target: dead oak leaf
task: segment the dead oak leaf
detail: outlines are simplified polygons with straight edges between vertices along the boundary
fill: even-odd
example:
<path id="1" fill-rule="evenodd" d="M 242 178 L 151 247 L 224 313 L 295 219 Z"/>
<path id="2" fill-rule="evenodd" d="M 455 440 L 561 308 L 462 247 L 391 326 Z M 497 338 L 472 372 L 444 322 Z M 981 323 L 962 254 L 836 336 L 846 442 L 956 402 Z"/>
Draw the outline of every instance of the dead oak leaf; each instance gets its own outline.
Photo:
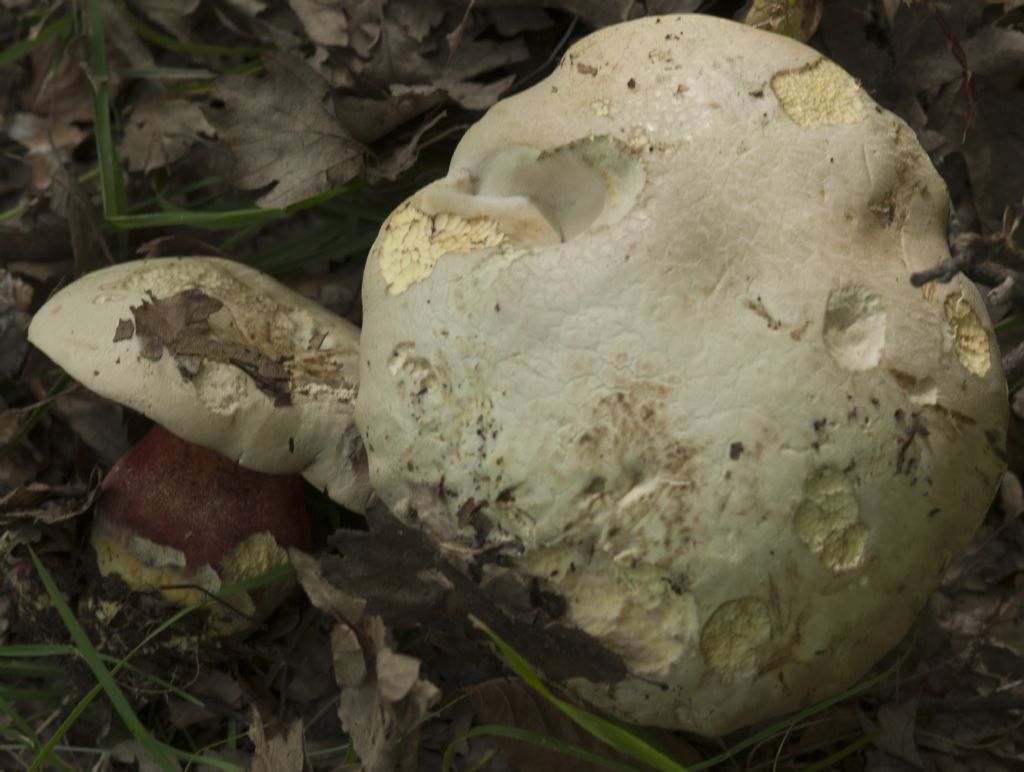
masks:
<path id="1" fill-rule="evenodd" d="M 327 46 L 347 46 L 350 42 L 349 20 L 342 8 L 341 0 L 328 1 L 322 0 L 288 0 L 288 4 L 299 19 L 307 34 L 314 43 Z"/>
<path id="2" fill-rule="evenodd" d="M 185 156 L 189 149 L 205 135 L 212 137 L 215 133 L 213 126 L 207 120 L 199 104 L 180 98 L 146 97 L 139 101 L 132 111 L 125 128 L 125 135 L 120 148 L 121 155 L 132 171 L 141 171 L 145 173 L 161 168 Z"/>
<path id="3" fill-rule="evenodd" d="M 258 206 L 270 208 L 283 207 L 348 181 L 363 172 L 365 148 L 339 125 L 325 99 L 329 89 L 327 81 L 295 53 L 274 52 L 263 57 L 268 76 L 263 79 L 233 75 L 219 78 L 215 87 L 215 96 L 225 104 L 222 108 L 208 107 L 205 115 L 235 157 L 236 163 L 229 176 L 230 182 L 241 189 L 251 190 L 274 185 L 256 201 Z"/>
<path id="4" fill-rule="evenodd" d="M 114 333 L 115 339 L 124 340 L 135 334 L 140 337 L 140 355 L 153 361 L 160 360 L 165 348 L 170 352 L 181 375 L 188 379 L 195 377 L 204 360 L 229 364 L 241 370 L 267 395 L 273 397 L 278 405 L 291 404 L 291 371 L 285 362 L 267 355 L 255 345 L 243 339 L 233 339 L 213 329 L 209 321 L 210 316 L 223 308 L 223 302 L 197 289 L 189 289 L 166 298 L 144 300 L 142 304 L 131 308 L 134 320 L 130 328 L 128 320 L 119 320 Z"/>
<path id="5" fill-rule="evenodd" d="M 255 752 L 248 768 L 251 772 L 302 772 L 306 767 L 303 723 L 298 719 L 289 725 L 285 733 L 268 739 L 262 719 L 257 712 L 253 711 L 249 732 L 249 736 L 255 747 Z"/>

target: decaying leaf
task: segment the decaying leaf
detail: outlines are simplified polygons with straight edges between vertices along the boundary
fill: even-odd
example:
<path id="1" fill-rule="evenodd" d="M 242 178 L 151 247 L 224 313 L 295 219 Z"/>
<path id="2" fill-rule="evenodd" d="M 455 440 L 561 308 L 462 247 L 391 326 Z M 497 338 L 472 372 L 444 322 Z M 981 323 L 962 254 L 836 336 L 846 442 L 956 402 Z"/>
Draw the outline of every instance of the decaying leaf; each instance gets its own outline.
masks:
<path id="1" fill-rule="evenodd" d="M 124 138 L 120 147 L 121 155 L 131 170 L 147 173 L 167 165 L 183 157 L 194 144 L 204 136 L 212 136 L 216 133 L 213 127 L 207 120 L 199 104 L 182 98 L 170 98 L 151 96 L 140 100 L 133 109 L 126 124 Z"/>
<path id="2" fill-rule="evenodd" d="M 26 334 L 29 317 L 19 299 L 31 291 L 29 287 L 0 267 L 0 379 L 15 377 L 28 350 Z"/>
<path id="3" fill-rule="evenodd" d="M 222 108 L 208 107 L 205 114 L 237 161 L 230 174 L 231 183 L 245 190 L 274 186 L 256 201 L 260 207 L 283 207 L 348 181 L 363 171 L 365 148 L 340 125 L 325 102 L 329 84 L 296 53 L 270 53 L 263 58 L 268 75 L 263 79 L 231 75 L 218 79 L 214 95 L 225 104 Z"/>
<path id="4" fill-rule="evenodd" d="M 32 77 L 18 95 L 18 111 L 11 115 L 6 128 L 10 138 L 27 148 L 27 158 L 33 169 L 33 184 L 38 191 L 49 187 L 54 171 L 69 158 L 70 154 L 89 134 L 79 125 L 92 123 L 92 102 L 84 68 L 85 56 L 83 46 L 76 40 L 66 47 L 56 38 L 35 49 L 30 58 Z"/>
<path id="5" fill-rule="evenodd" d="M 0 499 L 0 527 L 7 527 L 23 522 L 35 522 L 49 525 L 61 522 L 81 515 L 92 507 L 99 488 L 100 476 L 97 471 L 87 483 L 75 483 L 64 485 L 50 485 L 38 482 L 29 483 L 16 488 Z"/>
<path id="6" fill-rule="evenodd" d="M 279 404 L 288 404 L 290 400 L 289 386 L 291 375 L 285 364 L 268 356 L 242 339 L 232 340 L 219 337 L 210 328 L 209 317 L 224 307 L 222 302 L 197 289 L 189 289 L 163 299 L 153 299 L 131 309 L 134 317 L 134 331 L 141 339 L 140 355 L 155 361 L 162 357 L 164 348 L 173 356 L 182 376 L 188 378 L 195 377 L 203 360 L 228 363 L 244 371 L 262 391 L 275 398 Z M 129 332 L 124 320 L 120 320 L 114 334 L 115 338 L 124 339 Z"/>
<path id="7" fill-rule="evenodd" d="M 758 0 L 752 0 L 743 18 L 744 23 L 758 28 L 765 29 L 805 42 L 813 35 L 817 28 L 822 16 L 822 0 Z"/>
<path id="8" fill-rule="evenodd" d="M 350 34 L 348 18 L 343 8 L 345 3 L 341 0 L 288 0 L 288 4 L 299 18 L 306 33 L 314 43 L 329 46 L 347 46 L 350 42 Z"/>
<path id="9" fill-rule="evenodd" d="M 917 700 L 911 699 L 899 704 L 888 703 L 880 707 L 878 714 L 878 730 L 877 745 L 889 754 L 909 763 L 920 770 L 924 768 L 920 753 L 915 740 L 915 722 L 917 711 Z"/>
<path id="10" fill-rule="evenodd" d="M 339 720 L 350 736 L 366 772 L 402 772 L 416 768 L 418 728 L 428 711 L 440 698 L 440 691 L 430 682 L 420 677 L 420 662 L 415 658 L 396 652 L 390 635 L 379 616 L 365 614 L 365 603 L 330 584 L 316 560 L 292 549 L 290 556 L 303 586 L 314 605 L 334 617 L 336 623 L 331 633 L 332 655 L 336 679 L 341 689 L 338 711 Z"/>
<path id="11" fill-rule="evenodd" d="M 253 710 L 248 734 L 255 747 L 255 753 L 248 768 L 250 772 L 300 772 L 307 768 L 305 754 L 304 730 L 302 720 L 296 720 L 289 725 L 285 733 L 268 739 L 262 719 L 257 710 Z"/>

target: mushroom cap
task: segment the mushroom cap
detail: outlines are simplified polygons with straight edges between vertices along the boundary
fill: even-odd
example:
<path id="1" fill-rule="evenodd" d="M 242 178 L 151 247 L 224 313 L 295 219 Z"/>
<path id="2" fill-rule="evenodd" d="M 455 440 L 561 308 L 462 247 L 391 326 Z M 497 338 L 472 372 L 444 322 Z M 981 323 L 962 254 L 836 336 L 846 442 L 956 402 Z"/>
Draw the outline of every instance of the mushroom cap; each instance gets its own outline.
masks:
<path id="1" fill-rule="evenodd" d="M 364 316 L 356 420 L 366 445 L 374 490 L 398 516 L 427 529 L 452 554 L 472 555 L 483 549 L 567 600 L 564 620 L 622 657 L 630 676 L 614 684 L 571 678 L 565 687 L 628 721 L 716 734 L 832 696 L 857 679 L 904 635 L 951 560 L 977 530 L 1004 467 L 1006 388 L 989 319 L 978 291 L 963 277 L 915 289 L 908 277 L 947 258 L 947 192 L 908 125 L 872 101 L 853 78 L 818 52 L 790 39 L 712 17 L 683 15 L 646 18 L 603 29 L 574 44 L 550 78 L 494 106 L 463 138 L 445 177 L 411 197 L 390 216 L 370 254 L 363 285 Z"/>
<path id="2" fill-rule="evenodd" d="M 101 575 L 116 574 L 136 590 L 160 590 L 169 601 L 182 605 L 207 599 L 206 592 L 217 592 L 223 585 L 252 578 L 288 561 L 287 548 L 312 549 L 311 523 L 305 507 L 304 486 L 299 475 L 270 475 L 243 468 L 217 452 L 180 439 L 162 427 L 154 426 L 139 443 L 122 456 L 102 481 L 90 535 Z M 284 599 L 288 586 L 240 594 L 224 605 L 214 605 L 210 629 L 224 635 L 250 629 L 253 621 L 268 614 Z"/>
<path id="3" fill-rule="evenodd" d="M 358 328 L 260 272 L 241 263 L 213 257 L 178 257 L 132 261 L 90 273 L 59 291 L 34 315 L 28 339 L 87 388 L 140 412 L 186 440 L 218 451 L 246 468 L 268 473 L 298 473 L 336 500 L 360 512 L 369 494 L 364 452 L 352 419 L 357 382 Z"/>

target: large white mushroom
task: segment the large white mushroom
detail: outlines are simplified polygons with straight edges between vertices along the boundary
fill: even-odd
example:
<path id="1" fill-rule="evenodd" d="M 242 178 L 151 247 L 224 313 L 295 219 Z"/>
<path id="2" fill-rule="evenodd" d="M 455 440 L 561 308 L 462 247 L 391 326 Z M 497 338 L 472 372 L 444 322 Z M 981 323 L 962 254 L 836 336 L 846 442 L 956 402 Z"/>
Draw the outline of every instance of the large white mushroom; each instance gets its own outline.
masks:
<path id="1" fill-rule="evenodd" d="M 908 276 L 947 257 L 947 190 L 905 122 L 876 105 L 851 76 L 813 49 L 783 37 L 700 15 L 649 18 L 601 30 L 574 45 L 548 80 L 493 107 L 461 140 L 446 178 L 417 193 L 389 217 L 372 251 L 363 280 L 364 322 L 356 419 L 368 450 L 372 488 L 398 516 L 427 530 L 454 555 L 489 549 L 567 601 L 565 619 L 622 657 L 631 676 L 616 683 L 569 680 L 572 691 L 626 720 L 715 734 L 828 697 L 848 685 L 900 640 L 953 556 L 973 536 L 1001 475 L 1007 416 L 1006 388 L 985 307 L 966 279 L 915 289 Z"/>
<path id="2" fill-rule="evenodd" d="M 562 622 L 583 631 L 620 658 L 629 674 L 617 682 L 568 678 L 568 689 L 623 719 L 714 734 L 809 703 L 846 687 L 897 642 L 981 520 L 1004 465 L 1006 388 L 984 303 L 966 279 L 914 289 L 908 276 L 946 258 L 946 190 L 907 125 L 875 104 L 848 74 L 810 48 L 780 36 L 703 16 L 664 16 L 609 27 L 575 44 L 549 79 L 495 106 L 460 142 L 447 177 L 412 196 L 386 222 L 367 262 L 355 416 L 375 492 L 402 520 L 423 529 L 456 561 L 487 557 L 487 572 L 513 571 L 566 600 Z M 358 435 L 352 425 L 356 331 L 237 263 L 191 259 L 121 266 L 87 277 L 56 295 L 33 322 L 31 339 L 88 386 L 147 413 L 177 433 L 263 471 L 297 471 L 357 510 L 368 492 Z M 199 337 L 241 345 L 248 358 L 227 356 L 224 346 L 180 346 L 159 333 L 158 321 L 180 306 L 200 317 Z"/>

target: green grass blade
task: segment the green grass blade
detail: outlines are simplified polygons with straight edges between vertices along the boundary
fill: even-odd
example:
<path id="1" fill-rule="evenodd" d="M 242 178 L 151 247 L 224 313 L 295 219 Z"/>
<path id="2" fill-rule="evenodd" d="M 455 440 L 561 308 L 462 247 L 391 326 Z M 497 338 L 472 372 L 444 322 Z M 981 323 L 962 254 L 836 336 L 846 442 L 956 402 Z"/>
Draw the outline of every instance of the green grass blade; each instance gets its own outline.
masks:
<path id="1" fill-rule="evenodd" d="M 44 399 L 33 409 L 28 418 L 11 439 L 0 448 L 0 462 L 6 459 L 28 436 L 41 419 L 52 399 L 61 393 L 70 382 L 70 377 L 62 373 Z"/>
<path id="2" fill-rule="evenodd" d="M 880 732 L 874 731 L 859 738 L 838 751 L 830 755 L 826 758 L 802 768 L 801 772 L 826 772 L 837 768 L 838 763 L 844 759 L 856 753 L 872 741 Z"/>
<path id="3" fill-rule="evenodd" d="M 285 216 L 285 210 L 250 208 L 234 210 L 207 212 L 184 210 L 160 212 L 145 214 L 119 215 L 107 217 L 107 222 L 119 230 L 127 231 L 147 228 L 188 227 L 210 230 L 220 230 L 237 228 L 256 223 L 265 223 Z"/>
<path id="4" fill-rule="evenodd" d="M 122 10 L 136 34 L 144 40 L 169 51 L 188 54 L 196 56 L 214 56 L 237 57 L 255 56 L 275 49 L 274 44 L 266 44 L 255 46 L 247 46 L 229 47 L 182 41 L 162 33 L 148 26 L 129 11 L 124 0 L 120 0 L 120 5 Z"/>
<path id="5" fill-rule="evenodd" d="M 555 696 L 538 678 L 524 659 L 498 635 L 478 619 L 471 617 L 473 623 L 487 635 L 497 647 L 507 665 L 528 685 L 582 728 L 601 741 L 627 755 L 661 772 L 687 772 L 687 767 L 680 764 L 627 730 L 608 720 L 577 707 Z"/>
<path id="6" fill-rule="evenodd" d="M 100 181 L 104 215 L 108 217 L 121 215 L 128 209 L 121 168 L 113 138 L 111 118 L 111 105 L 109 89 L 109 77 L 102 0 L 84 0 L 88 31 L 89 80 L 93 98 L 93 113 L 95 140 L 100 172 Z"/>
<path id="7" fill-rule="evenodd" d="M 915 647 L 917 634 L 919 627 L 915 627 L 908 645 L 894 664 L 882 672 L 851 687 L 843 692 L 771 725 L 759 732 L 734 745 L 722 753 L 691 767 L 691 772 L 698 772 L 730 759 L 741 751 L 784 733 L 792 726 L 808 719 L 839 703 L 868 691 L 896 674 L 907 660 Z"/>
<path id="8" fill-rule="evenodd" d="M 160 768 L 172 772 L 177 768 L 166 755 L 163 744 L 159 743 L 149 732 L 132 709 L 126 697 L 104 664 L 98 652 L 83 629 L 51 576 L 34 551 L 29 547 L 29 553 L 41 580 L 55 609 L 60 617 L 79 653 L 95 676 L 98 683 L 127 728 Z"/>
<path id="9" fill-rule="evenodd" d="M 13 645 L 0 647 L 0 658 L 20 658 L 72 656 L 77 653 L 73 647 L 66 645 L 44 644 L 28 644 L 24 645 Z"/>
<path id="10" fill-rule="evenodd" d="M 17 41 L 0 52 L 0 69 L 7 67 L 16 61 L 29 54 L 37 48 L 53 38 L 66 35 L 71 29 L 71 14 L 64 14 L 52 20 L 42 28 L 35 38 Z"/>
<path id="11" fill-rule="evenodd" d="M 609 758 L 593 753 L 564 741 L 559 740 L 531 731 L 509 726 L 497 725 L 481 725 L 472 729 L 451 742 L 446 749 L 443 759 L 443 772 L 450 772 L 457 744 L 473 737 L 484 736 L 502 737 L 528 743 L 549 750 L 586 761 L 598 767 L 624 772 L 642 772 L 637 768 Z"/>

